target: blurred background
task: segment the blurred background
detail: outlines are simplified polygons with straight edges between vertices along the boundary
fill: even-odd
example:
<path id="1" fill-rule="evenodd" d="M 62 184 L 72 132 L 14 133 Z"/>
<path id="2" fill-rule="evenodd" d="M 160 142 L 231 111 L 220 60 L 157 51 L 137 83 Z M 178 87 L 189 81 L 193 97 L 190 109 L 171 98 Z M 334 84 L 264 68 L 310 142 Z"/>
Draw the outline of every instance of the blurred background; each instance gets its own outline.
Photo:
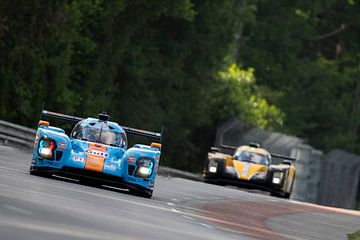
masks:
<path id="1" fill-rule="evenodd" d="M 98 113 L 105 110 L 111 115 L 111 119 L 123 125 L 157 131 L 165 127 L 164 149 L 161 164 L 191 171 L 200 171 L 209 148 L 214 142 L 217 127 L 233 117 L 262 129 L 281 132 L 301 138 L 313 146 L 326 151 L 337 147 L 359 154 L 360 150 L 359 128 L 360 124 L 360 2 L 355 0 L 308 0 L 294 1 L 236 0 L 212 1 L 190 0 L 167 1 L 127 0 L 51 0 L 1 0 L 0 5 L 0 119 L 9 121 L 35 128 L 44 102 L 48 110 L 85 117 L 89 116 L 96 117 Z"/>

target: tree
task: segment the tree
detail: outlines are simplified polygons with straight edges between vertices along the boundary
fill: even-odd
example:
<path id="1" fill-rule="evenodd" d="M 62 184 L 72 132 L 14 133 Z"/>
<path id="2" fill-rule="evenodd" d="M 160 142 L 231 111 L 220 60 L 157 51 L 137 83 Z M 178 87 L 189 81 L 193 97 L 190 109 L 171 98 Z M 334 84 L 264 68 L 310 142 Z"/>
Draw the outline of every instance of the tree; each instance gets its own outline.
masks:
<path id="1" fill-rule="evenodd" d="M 342 147 L 349 150 L 356 149 L 359 142 L 359 130 L 356 123 L 358 104 L 356 87 L 358 82 L 359 62 L 359 19 L 358 12 L 360 8 L 360 3 L 355 1 L 320 0 L 316 1 L 257 1 L 256 21 L 250 22 L 244 26 L 243 38 L 238 61 L 246 67 L 250 66 L 256 69 L 258 83 L 280 93 L 278 98 L 271 99 L 285 114 L 284 129 L 289 133 L 308 139 L 310 143 L 325 150 L 335 147 Z"/>
<path id="2" fill-rule="evenodd" d="M 284 115 L 278 107 L 269 103 L 263 96 L 263 91 L 269 91 L 268 89 L 264 89 L 257 86 L 255 82 L 254 69 L 250 68 L 246 70 L 240 69 L 236 64 L 232 64 L 226 71 L 219 71 L 218 87 L 215 90 L 213 101 L 214 116 L 220 116 L 219 123 L 233 117 L 237 117 L 249 123 L 261 128 L 265 128 L 270 130 L 282 128 Z M 267 95 L 271 95 L 268 92 Z"/>

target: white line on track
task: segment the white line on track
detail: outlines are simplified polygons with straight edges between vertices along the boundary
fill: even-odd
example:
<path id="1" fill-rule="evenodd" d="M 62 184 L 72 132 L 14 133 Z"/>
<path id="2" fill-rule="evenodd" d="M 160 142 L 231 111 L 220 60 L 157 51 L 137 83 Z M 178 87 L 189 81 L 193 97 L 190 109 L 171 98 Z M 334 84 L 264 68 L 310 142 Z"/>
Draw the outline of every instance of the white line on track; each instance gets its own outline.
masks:
<path id="1" fill-rule="evenodd" d="M 176 209 L 172 208 L 168 208 L 151 204 L 142 203 L 138 202 L 134 202 L 133 200 L 128 200 L 111 196 L 80 190 L 71 189 L 66 187 L 54 186 L 56 185 L 45 183 L 39 183 L 45 185 L 49 185 L 56 188 L 65 189 L 68 191 L 72 191 L 108 199 L 135 205 L 154 209 L 168 212 L 170 211 L 175 213 L 192 217 L 220 224 L 237 228 L 237 227 L 241 228 L 245 228 L 249 230 L 256 231 L 257 233 L 262 232 L 264 235 L 269 234 L 273 234 L 273 232 L 269 230 L 264 229 L 235 223 L 224 220 L 220 220 L 216 218 L 209 217 L 203 216 L 198 214 L 198 211 L 194 212 L 184 211 L 180 211 Z M 277 234 L 285 237 L 289 239 L 298 240 L 302 239 L 292 235 L 276 233 Z M 46 195 L 50 197 L 54 197 L 53 195 L 44 193 L 34 192 L 35 194 L 42 195 Z M 250 235 L 252 234 L 242 232 L 238 230 L 233 232 L 242 233 L 246 235 Z M 230 230 L 227 228 L 220 228 L 224 230 Z M 0 183 L 0 186 L 8 186 Z M 151 203 L 155 202 L 152 199 L 150 202 Z M 0 196 L 3 195 L 0 191 Z M 162 202 L 157 202 L 160 203 Z M 256 236 L 258 235 L 253 235 Z"/>
<path id="2" fill-rule="evenodd" d="M 69 225 L 58 223 L 46 222 L 34 219 L 18 218 L 10 218 L 0 215 L 0 226 L 10 227 L 52 234 L 55 234 L 73 237 L 78 237 L 86 239 L 102 239 L 106 240 L 119 239 L 139 239 L 137 238 L 129 237 L 125 237 L 121 235 L 121 238 L 115 233 L 104 232 L 104 231 L 79 227 L 73 225 Z M 153 223 L 150 221 L 141 221 L 135 219 L 123 218 L 118 216 L 114 216 L 109 214 L 98 212 L 98 218 L 105 218 L 110 221 L 115 222 L 119 224 L 128 224 L 131 226 L 137 226 L 136 229 L 155 229 L 158 231 L 174 233 L 179 235 L 183 235 L 185 239 L 186 238 L 214 240 L 219 238 L 210 236 L 205 237 L 199 232 L 184 231 L 173 227 L 169 227 Z M 85 214 L 88 212 L 79 210 L 78 211 Z"/>
<path id="3" fill-rule="evenodd" d="M 154 200 L 150 200 L 150 204 L 138 202 L 121 198 L 111 196 L 77 189 L 73 189 L 52 184 L 43 182 L 33 181 L 38 184 L 51 186 L 52 188 L 56 187 L 57 188 L 66 190 L 85 194 L 98 197 L 105 198 L 116 201 L 123 202 L 127 204 L 131 204 L 163 211 L 170 211 L 178 214 L 185 215 L 196 218 L 204 220 L 218 223 L 234 227 L 244 227 L 254 231 L 260 232 L 264 232 L 264 234 L 268 234 L 273 232 L 268 230 L 250 226 L 246 226 L 235 223 L 217 219 L 215 218 L 199 215 L 199 209 L 193 209 L 197 212 L 182 211 L 172 208 L 168 208 L 160 206 L 153 205 Z M 294 239 L 299 240 L 296 236 L 284 235 L 289 239 Z M 40 195 L 46 195 L 50 197 L 54 197 L 53 195 L 44 193 L 40 193 Z M 161 204 L 163 202 L 156 201 Z M 35 192 L 34 193 L 39 195 L 39 193 Z M 0 183 L 0 185 L 7 186 Z M 240 232 L 242 231 L 237 231 Z M 285 234 L 280 234 L 283 235 Z"/>
<path id="4" fill-rule="evenodd" d="M 1 160 L 0 158 L 0 162 L 4 162 L 6 164 L 14 165 L 23 167 L 24 165 L 24 164 L 16 162 L 14 162 L 10 160 Z M 29 163 L 30 165 L 30 160 Z"/>
<path id="5" fill-rule="evenodd" d="M 193 218 L 185 215 L 181 215 L 182 217 L 188 220 L 196 220 Z"/>
<path id="6" fill-rule="evenodd" d="M 7 204 L 3 204 L 2 206 L 7 209 L 20 213 L 26 215 L 31 215 L 32 213 L 31 211 L 21 208 L 11 205 Z"/>
<path id="7" fill-rule="evenodd" d="M 27 173 L 29 172 L 27 171 L 19 170 L 15 169 L 2 166 L 0 166 L 0 169 L 6 170 L 14 172 Z"/>
<path id="8" fill-rule="evenodd" d="M 322 225 L 330 227 L 334 227 L 339 229 L 343 229 L 346 231 L 351 231 L 354 229 L 351 227 L 349 227 L 342 225 L 331 223 L 326 223 L 322 221 L 319 221 L 311 219 L 307 219 L 306 222 L 308 224 L 314 223 L 315 224 Z M 324 218 L 328 217 L 329 218 L 334 218 L 333 216 L 329 216 L 328 214 L 317 213 L 313 213 L 305 212 L 306 215 L 321 216 Z M 296 223 L 297 221 L 286 219 L 282 221 L 289 223 L 290 222 L 294 222 Z M 339 219 L 339 222 L 344 223 L 343 219 Z M 290 214 L 287 216 L 294 215 L 299 215 L 297 214 Z M 268 221 L 270 220 L 271 222 L 271 218 L 269 218 Z"/>
<path id="9" fill-rule="evenodd" d="M 204 227 L 212 229 L 213 227 L 209 225 L 204 223 L 200 223 L 200 225 L 204 226 Z"/>
<path id="10" fill-rule="evenodd" d="M 180 211 L 173 208 L 169 208 L 161 206 L 155 205 L 153 203 L 164 204 L 160 201 L 152 200 L 148 201 L 150 204 L 142 202 L 136 202 L 132 200 L 134 199 L 129 200 L 122 198 L 116 197 L 88 191 L 77 189 L 72 189 L 68 187 L 63 187 L 56 184 L 34 181 L 27 179 L 27 182 L 33 182 L 37 184 L 50 186 L 53 188 L 57 188 L 75 192 L 82 193 L 86 195 L 94 196 L 108 199 L 138 206 L 150 208 L 158 210 L 165 211 L 169 212 L 169 211 L 196 218 L 217 223 L 228 226 L 246 228 L 249 230 L 260 232 L 264 234 L 274 233 L 268 230 L 250 226 L 246 226 L 239 224 L 215 218 L 203 216 L 197 213 L 202 211 L 199 209 L 193 209 L 197 212 Z M 302 239 L 295 236 L 285 234 L 281 234 L 277 233 L 278 235 L 283 236 L 289 239 L 297 239 L 295 240 Z M 0 166 L 0 170 L 1 169 L 24 173 L 28 173 L 27 172 Z M 40 192 L 34 192 L 34 194 L 43 195 L 50 197 L 54 197 L 53 195 Z M 5 195 L 0 192 L 0 196 L 1 195 L 8 197 L 10 196 Z M 177 202 L 181 200 L 175 199 L 170 199 Z M 0 183 L 0 185 L 8 187 L 7 185 Z M 241 231 L 237 231 L 237 233 L 241 233 Z"/>
<path id="11" fill-rule="evenodd" d="M 34 222 L 25 221 L 17 219 L 13 219 L 0 217 L 0 226 L 3 226 L 16 228 L 23 229 L 40 232 L 44 233 L 53 234 L 71 237 L 79 238 L 92 239 L 97 240 L 101 235 L 101 239 L 108 240 L 118 240 L 119 236 L 115 234 L 111 234 L 104 231 L 94 230 L 86 228 L 86 229 L 78 227 L 56 223 L 57 224 L 49 224 L 49 222 L 42 222 L 38 221 Z M 132 238 L 121 236 L 121 239 L 129 239 L 133 240 L 139 238 L 130 237 Z"/>
<path id="12" fill-rule="evenodd" d="M 181 212 L 173 208 L 170 210 L 176 213 L 180 213 Z"/>

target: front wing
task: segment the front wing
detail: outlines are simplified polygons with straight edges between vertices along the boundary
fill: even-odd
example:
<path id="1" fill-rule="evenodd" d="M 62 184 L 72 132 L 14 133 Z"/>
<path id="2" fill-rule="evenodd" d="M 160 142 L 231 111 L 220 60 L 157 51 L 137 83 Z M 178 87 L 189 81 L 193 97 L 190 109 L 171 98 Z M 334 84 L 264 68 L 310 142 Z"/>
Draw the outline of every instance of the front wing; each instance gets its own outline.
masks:
<path id="1" fill-rule="evenodd" d="M 86 171 L 82 169 L 71 167 L 65 167 L 58 169 L 50 167 L 42 167 L 30 166 L 30 173 L 36 175 L 53 175 L 51 174 L 67 177 L 79 179 L 86 179 L 95 181 L 100 184 L 105 185 L 109 185 L 122 188 L 134 189 L 135 190 L 144 191 L 148 190 L 153 191 L 153 184 L 138 184 L 141 182 L 138 179 L 134 178 L 130 181 L 126 181 L 123 177 L 102 173 L 90 171 Z M 147 185 L 147 187 L 143 186 Z"/>

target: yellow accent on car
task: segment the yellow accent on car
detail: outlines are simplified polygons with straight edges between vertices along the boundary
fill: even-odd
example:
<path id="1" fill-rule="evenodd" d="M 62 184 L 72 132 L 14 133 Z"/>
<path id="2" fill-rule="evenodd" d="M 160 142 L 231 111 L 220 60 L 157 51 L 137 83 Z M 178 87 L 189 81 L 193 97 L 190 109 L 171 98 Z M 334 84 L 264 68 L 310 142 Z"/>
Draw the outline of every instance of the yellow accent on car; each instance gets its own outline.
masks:
<path id="1" fill-rule="evenodd" d="M 262 172 L 266 173 L 268 171 L 268 167 L 265 166 L 260 164 L 256 164 L 238 161 L 233 161 L 234 168 L 239 172 L 240 176 L 239 176 L 241 180 L 245 180 L 249 181 L 254 174 L 258 172 Z"/>

